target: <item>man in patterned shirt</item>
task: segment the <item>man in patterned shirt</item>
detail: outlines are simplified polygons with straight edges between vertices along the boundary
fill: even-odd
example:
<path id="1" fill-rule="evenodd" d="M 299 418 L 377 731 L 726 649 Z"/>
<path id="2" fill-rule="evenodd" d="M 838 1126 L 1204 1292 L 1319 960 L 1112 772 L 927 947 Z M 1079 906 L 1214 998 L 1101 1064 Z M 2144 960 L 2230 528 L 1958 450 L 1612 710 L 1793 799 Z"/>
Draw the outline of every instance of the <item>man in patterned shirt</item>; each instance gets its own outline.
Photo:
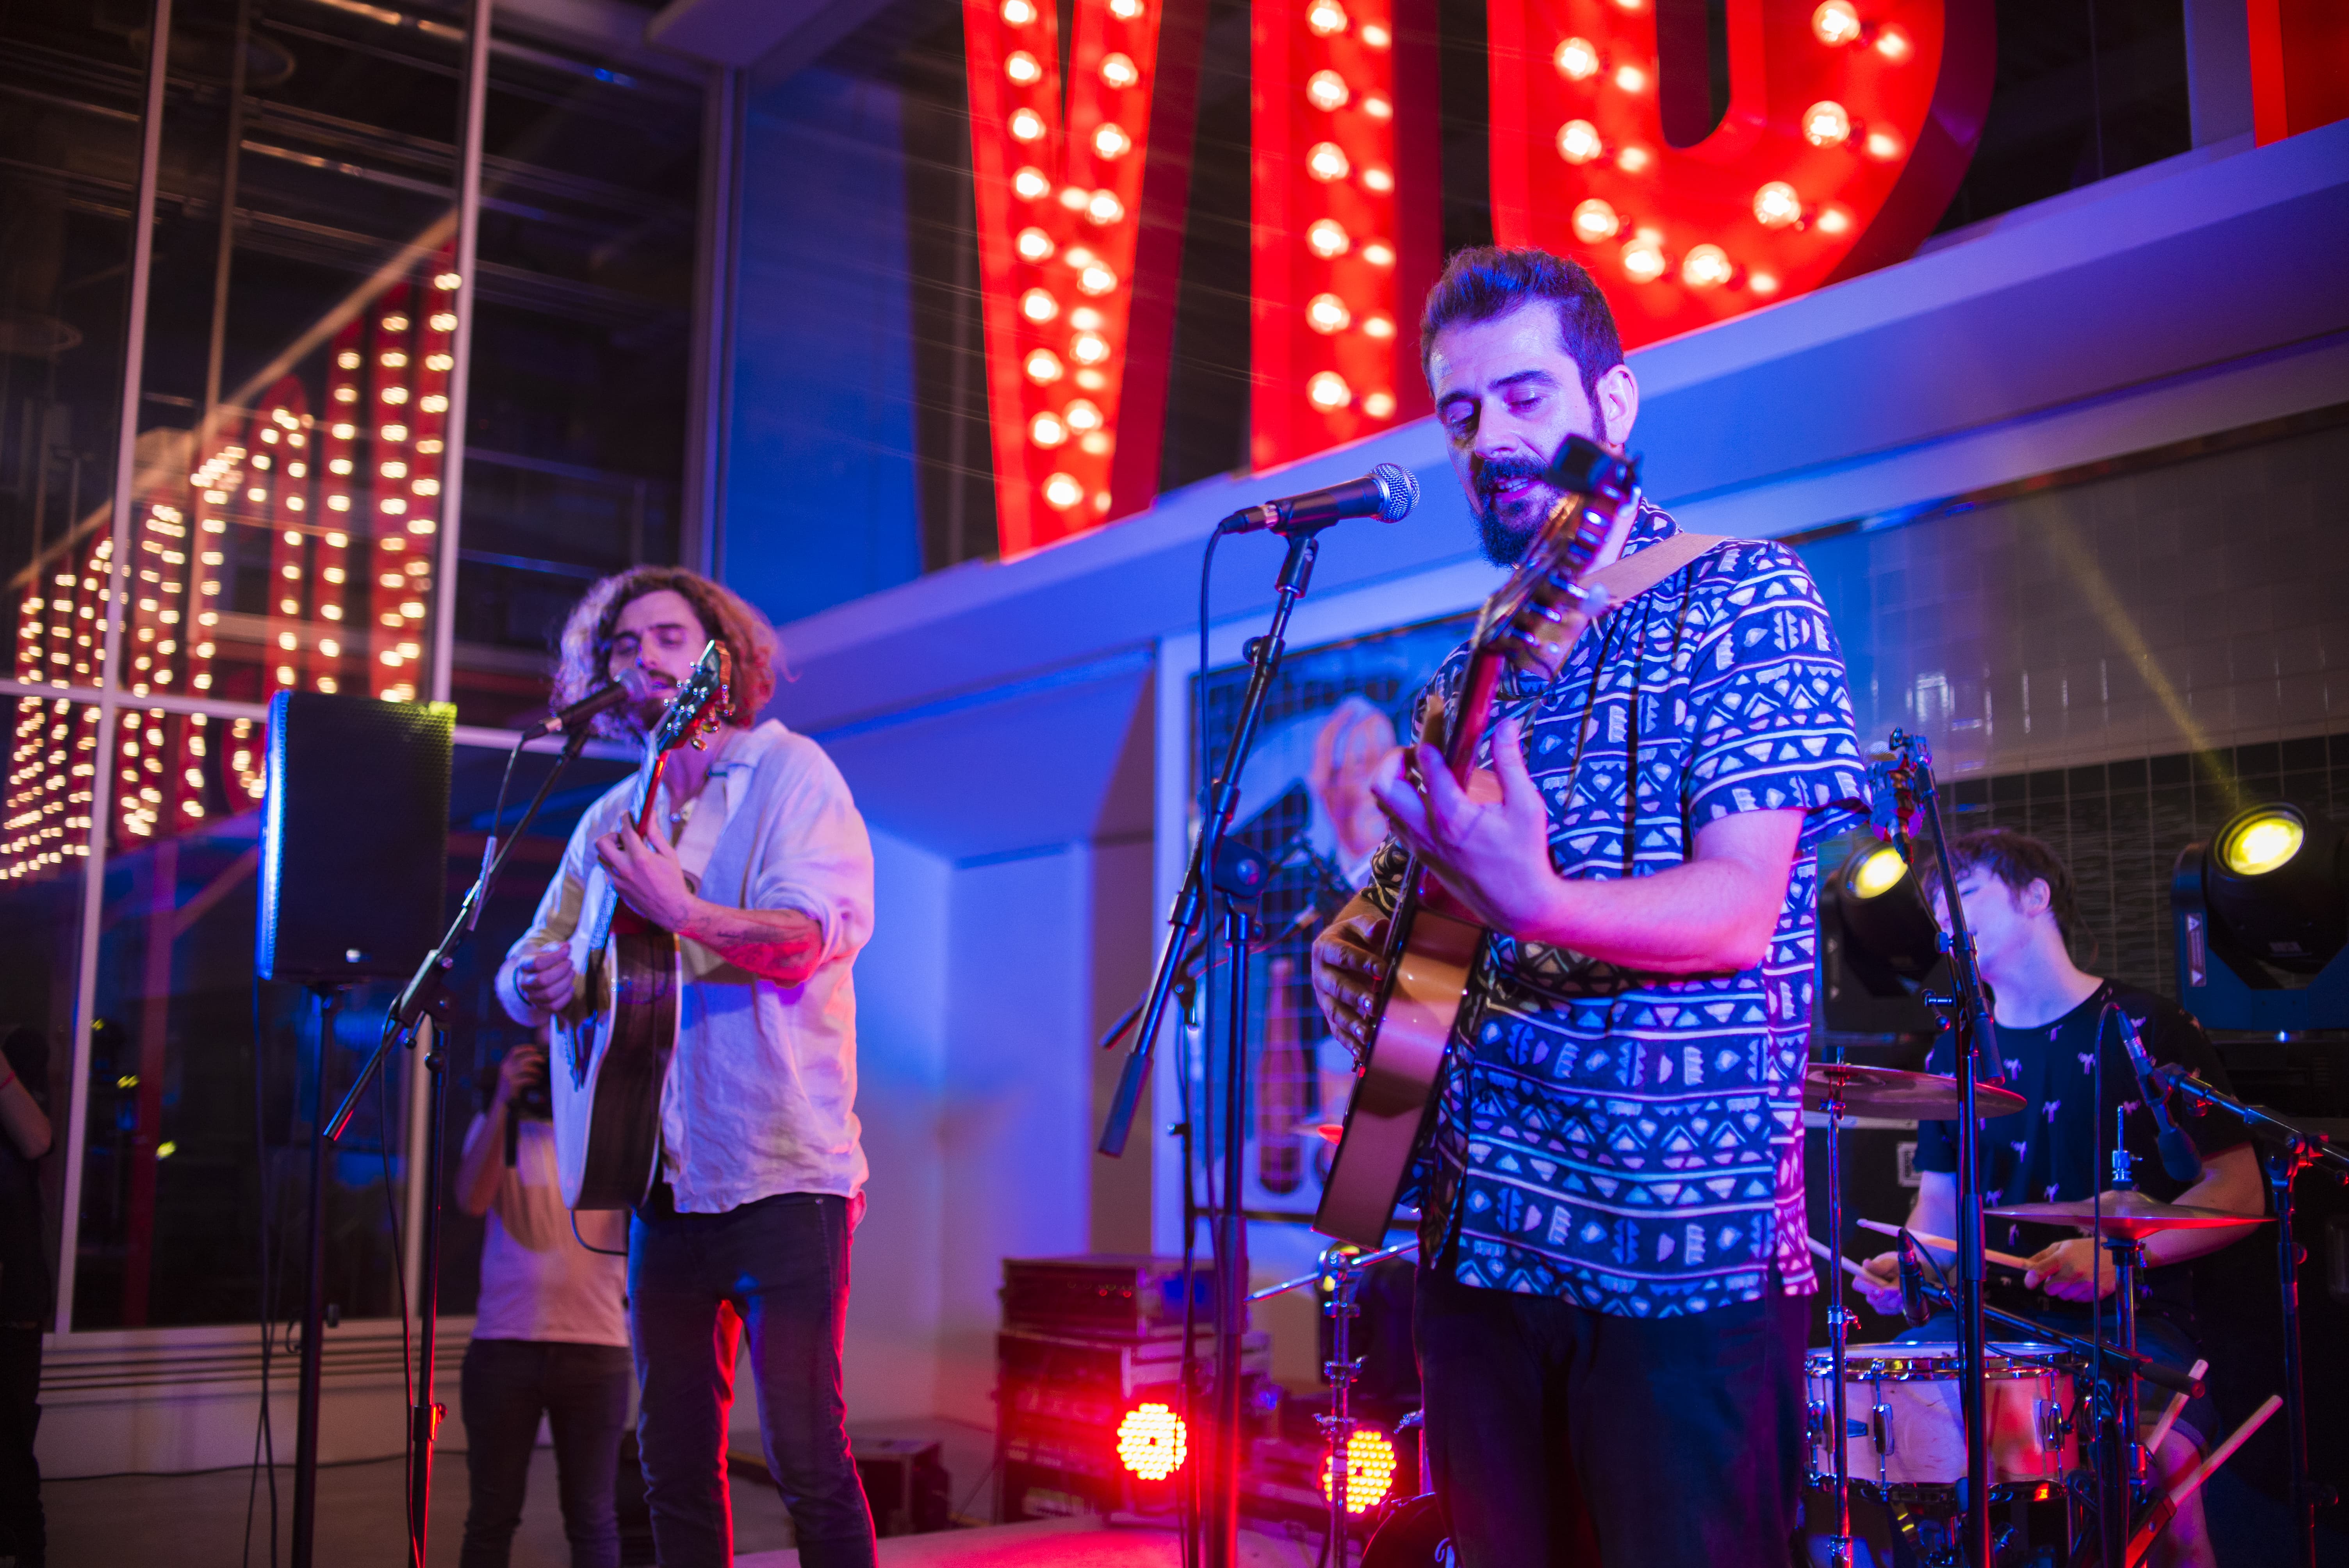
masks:
<path id="1" fill-rule="evenodd" d="M 1816 948 L 1816 843 L 1852 822 L 1865 789 L 1841 654 L 1812 582 L 1792 552 L 1766 542 L 1721 541 L 1585 631 L 1555 682 L 1505 684 L 1489 751 L 1498 799 L 1463 791 L 1426 748 L 1413 785 L 1397 752 L 1374 785 L 1393 831 L 1372 883 L 1316 943 L 1315 984 L 1334 1034 L 1362 1048 L 1381 941 L 1409 851 L 1491 932 L 1475 966 L 1421 1163 L 1423 1266 L 1416 1309 L 1432 1469 L 1463 1568 L 1785 1564 L 1800 1473 L 1802 1353 L 1812 1277 L 1802 1238 L 1799 1118 Z M 1536 250 L 1472 250 L 1454 256 L 1423 313 L 1423 362 L 1488 558 L 1504 564 L 1521 557 L 1558 495 L 1544 476 L 1571 434 L 1622 449 L 1640 398 L 1603 295 L 1579 267 Z M 1656 548 L 1680 531 L 1668 515 L 1644 506 L 1617 553 Z M 1448 699 L 1466 650 L 1447 660 L 1430 693 Z"/>

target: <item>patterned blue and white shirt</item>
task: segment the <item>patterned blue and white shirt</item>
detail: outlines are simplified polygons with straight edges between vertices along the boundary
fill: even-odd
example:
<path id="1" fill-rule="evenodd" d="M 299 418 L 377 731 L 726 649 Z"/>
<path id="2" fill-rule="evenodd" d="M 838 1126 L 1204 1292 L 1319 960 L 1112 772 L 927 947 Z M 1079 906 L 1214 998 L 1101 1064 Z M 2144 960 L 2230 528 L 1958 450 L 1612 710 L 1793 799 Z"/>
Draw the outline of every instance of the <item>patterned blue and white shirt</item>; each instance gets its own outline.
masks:
<path id="1" fill-rule="evenodd" d="M 1563 876 L 1608 879 L 1650 875 L 1686 861 L 1700 827 L 1739 811 L 1796 809 L 1806 813 L 1800 845 L 1767 957 L 1736 974 L 1673 976 L 1627 970 L 1568 950 L 1491 934 L 1478 961 L 1418 1172 L 1425 1258 L 1445 1259 L 1461 1284 L 1558 1296 L 1596 1311 L 1664 1317 L 1761 1298 L 1775 1270 L 1787 1293 L 1813 1290 L 1802 1206 L 1800 1102 L 1815 983 L 1816 844 L 1854 824 L 1867 794 L 1840 645 L 1811 578 L 1795 552 L 1775 542 L 1733 541 L 1706 552 L 1584 634 L 1555 683 L 1504 678 L 1500 709 L 1524 717 L 1529 771 L 1549 802 L 1551 863 Z M 1624 553 L 1652 546 L 1679 531 L 1667 513 L 1643 507 Z M 1392 841 L 1380 855 L 1371 897 L 1391 908 L 1406 858 Z M 1467 659 L 1464 646 L 1449 656 L 1430 686 L 1449 698 Z"/>

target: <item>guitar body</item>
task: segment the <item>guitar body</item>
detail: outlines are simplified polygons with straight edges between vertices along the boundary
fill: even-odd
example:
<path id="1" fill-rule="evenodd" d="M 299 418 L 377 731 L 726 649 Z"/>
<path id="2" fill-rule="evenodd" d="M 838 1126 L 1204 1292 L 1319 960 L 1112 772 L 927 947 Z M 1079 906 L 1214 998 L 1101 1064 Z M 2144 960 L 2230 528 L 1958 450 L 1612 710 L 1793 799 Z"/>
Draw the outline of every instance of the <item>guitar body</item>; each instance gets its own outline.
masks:
<path id="1" fill-rule="evenodd" d="M 1414 862 L 1405 872 L 1381 965 L 1384 986 L 1313 1228 L 1323 1234 L 1371 1250 L 1381 1247 L 1453 1040 L 1485 933 L 1471 913 Z M 1500 799 L 1499 780 L 1475 762 L 1504 666 L 1555 676 L 1576 636 L 1606 603 L 1605 593 L 1584 587 L 1583 577 L 1608 542 L 1619 542 L 1639 506 L 1632 467 L 1575 436 L 1554 466 L 1552 478 L 1566 492 L 1553 509 L 1541 536 L 1480 614 L 1448 727 L 1435 731 L 1447 767 L 1472 798 L 1490 802 Z"/>
<path id="2" fill-rule="evenodd" d="M 682 977 L 675 936 L 621 911 L 603 948 L 578 965 L 587 1005 L 573 1017 L 557 1021 L 549 1067 L 560 1185 L 565 1207 L 583 1211 L 631 1209 L 646 1198 L 657 1173 L 662 1090 L 675 1041 Z"/>

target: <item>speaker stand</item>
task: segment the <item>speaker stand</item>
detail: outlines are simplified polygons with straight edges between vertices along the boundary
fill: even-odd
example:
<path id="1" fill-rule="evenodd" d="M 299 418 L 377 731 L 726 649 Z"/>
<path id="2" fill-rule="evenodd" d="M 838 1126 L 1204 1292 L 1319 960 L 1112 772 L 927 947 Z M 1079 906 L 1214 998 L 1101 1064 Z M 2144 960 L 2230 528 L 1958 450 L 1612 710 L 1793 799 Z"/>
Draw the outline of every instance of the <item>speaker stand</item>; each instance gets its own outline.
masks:
<path id="1" fill-rule="evenodd" d="M 325 1304 L 325 1185 L 328 1140 L 326 1126 L 328 1104 L 326 1080 L 335 1016 L 341 1006 L 347 986 L 320 983 L 310 987 L 315 1005 L 317 1046 L 310 1119 L 310 1173 L 305 1225 L 305 1286 L 300 1346 L 291 1559 L 294 1568 L 311 1568 L 315 1533 Z M 274 1323 L 264 1324 L 264 1332 L 274 1334 Z"/>

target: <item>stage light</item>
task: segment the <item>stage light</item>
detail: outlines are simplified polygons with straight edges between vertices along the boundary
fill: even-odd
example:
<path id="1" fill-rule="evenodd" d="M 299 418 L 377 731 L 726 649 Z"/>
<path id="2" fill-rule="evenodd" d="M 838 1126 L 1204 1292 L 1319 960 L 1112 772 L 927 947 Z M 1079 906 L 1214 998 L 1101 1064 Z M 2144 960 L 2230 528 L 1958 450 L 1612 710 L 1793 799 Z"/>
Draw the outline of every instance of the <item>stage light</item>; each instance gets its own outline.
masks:
<path id="1" fill-rule="evenodd" d="M 1766 227 L 1775 229 L 1787 227 L 1800 221 L 1803 211 L 1799 194 L 1792 185 L 1785 181 L 1774 181 L 1764 184 L 1756 191 L 1753 205 L 1756 220 Z"/>
<path id="2" fill-rule="evenodd" d="M 1587 80 L 1598 72 L 1601 62 L 1597 48 L 1588 40 L 1578 36 L 1569 36 L 1559 44 L 1554 55 L 1554 65 L 1562 77 L 1578 82 Z"/>
<path id="3" fill-rule="evenodd" d="M 1888 843 L 1864 851 L 1847 866 L 1845 872 L 1846 886 L 1861 900 L 1876 899 L 1896 886 L 1908 872 L 1907 865 L 1897 848 Z"/>
<path id="4" fill-rule="evenodd" d="M 2247 808 L 2228 820 L 2209 842 L 2189 845 L 2178 857 L 2171 891 L 2182 1003 L 2208 1026 L 2289 1031 L 2349 1026 L 2349 839 L 2324 819 L 2295 805 L 2273 803 Z M 2278 974 L 2311 977 L 2299 985 L 2280 979 Z"/>
<path id="5" fill-rule="evenodd" d="M 1350 92 L 1343 77 L 1336 70 L 1323 69 L 1314 73 L 1307 79 L 1306 91 L 1307 100 L 1317 108 L 1326 111 L 1333 111 L 1344 106 L 1350 99 Z"/>
<path id="6" fill-rule="evenodd" d="M 1861 36 L 1862 24 L 1850 0 L 1825 0 L 1813 14 L 1812 29 L 1821 43 L 1832 46 L 1853 43 Z"/>
<path id="7" fill-rule="evenodd" d="M 1353 1514 L 1366 1514 L 1384 1500 L 1392 1484 L 1397 1461 L 1393 1445 L 1385 1434 L 1373 1429 L 1359 1429 L 1349 1436 L 1345 1459 L 1345 1511 Z M 1333 1483 L 1329 1461 L 1323 1461 L 1322 1491 L 1325 1499 L 1330 1496 Z"/>
<path id="8" fill-rule="evenodd" d="M 1165 1404 L 1149 1401 L 1125 1412 L 1117 1432 L 1117 1456 L 1126 1470 L 1139 1479 L 1154 1482 L 1163 1480 L 1181 1468 L 1187 1457 L 1187 1430 L 1183 1418 Z"/>
<path id="9" fill-rule="evenodd" d="M 1575 119 L 1567 122 L 1559 130 L 1557 139 L 1558 153 L 1568 163 L 1578 165 L 1589 162 L 1603 152 L 1603 143 L 1595 127 L 1588 120 Z"/>

